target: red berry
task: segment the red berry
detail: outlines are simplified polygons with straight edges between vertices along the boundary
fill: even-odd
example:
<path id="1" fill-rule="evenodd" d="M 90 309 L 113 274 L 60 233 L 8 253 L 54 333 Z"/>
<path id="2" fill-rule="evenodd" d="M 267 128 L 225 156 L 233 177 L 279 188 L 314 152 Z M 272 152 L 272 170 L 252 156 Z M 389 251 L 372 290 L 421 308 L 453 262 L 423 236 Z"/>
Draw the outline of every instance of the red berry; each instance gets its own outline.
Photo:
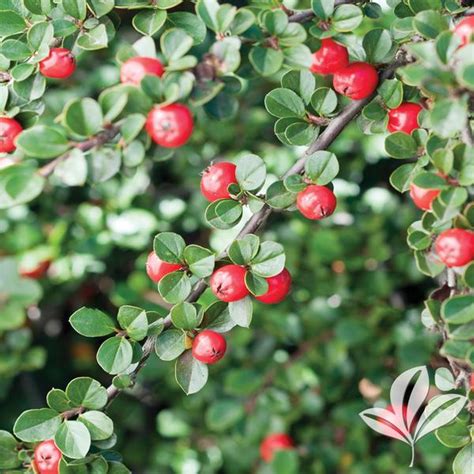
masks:
<path id="1" fill-rule="evenodd" d="M 296 204 L 300 212 L 308 219 L 317 220 L 330 216 L 335 210 L 337 203 L 334 193 L 328 188 L 324 186 L 314 185 L 309 185 L 307 188 L 297 194 L 297 199 Z"/>
<path id="2" fill-rule="evenodd" d="M 154 107 L 149 113 L 146 123 L 146 131 L 157 144 L 165 148 L 175 147 L 179 147 L 185 144 L 192 134 L 194 125 L 193 118 L 189 109 L 182 104 L 177 103 L 161 107 L 159 106 Z"/>
<path id="3" fill-rule="evenodd" d="M 422 210 L 427 211 L 431 210 L 432 203 L 440 193 L 439 189 L 422 188 L 412 183 L 410 185 L 410 196 L 417 207 Z"/>
<path id="4" fill-rule="evenodd" d="M 367 98 L 376 90 L 378 83 L 378 75 L 376 69 L 370 64 L 363 62 L 355 62 L 348 65 L 347 67 L 340 70 L 335 73 L 333 79 L 333 87 L 337 92 L 355 100 L 359 100 Z"/>
<path id="5" fill-rule="evenodd" d="M 319 50 L 313 53 L 313 61 L 310 70 L 314 73 L 324 75 L 333 74 L 343 68 L 347 67 L 349 63 L 349 57 L 347 49 L 330 38 L 322 39 L 322 44 Z"/>
<path id="6" fill-rule="evenodd" d="M 216 297 L 225 302 L 230 302 L 237 301 L 247 296 L 249 292 L 245 284 L 246 268 L 233 264 L 229 264 L 220 268 L 213 273 L 210 279 L 210 286 L 212 291 Z"/>
<path id="7" fill-rule="evenodd" d="M 474 34 L 474 16 L 470 15 L 463 19 L 456 25 L 454 29 L 454 33 L 461 39 L 461 45 L 463 46 L 467 44 L 471 41 L 472 37 Z"/>
<path id="8" fill-rule="evenodd" d="M 8 153 L 13 152 L 16 148 L 15 142 L 15 138 L 23 131 L 23 129 L 19 122 L 14 119 L 7 117 L 0 117 L 0 153 Z"/>
<path id="9" fill-rule="evenodd" d="M 35 471 L 39 474 L 57 474 L 59 471 L 59 465 L 62 455 L 60 450 L 58 449 L 53 440 L 46 440 L 37 445 L 34 451 L 34 462 L 33 460 Z"/>
<path id="10" fill-rule="evenodd" d="M 68 78 L 70 76 L 74 73 L 76 66 L 75 60 L 70 50 L 63 48 L 51 48 L 48 56 L 39 63 L 39 68 L 42 75 L 49 78 L 62 79 Z"/>
<path id="11" fill-rule="evenodd" d="M 146 264 L 146 271 L 148 275 L 153 282 L 157 283 L 166 275 L 170 273 L 181 269 L 183 267 L 179 264 L 171 263 L 163 261 L 153 251 L 149 253 Z"/>
<path id="12" fill-rule="evenodd" d="M 139 85 L 144 76 L 148 75 L 152 75 L 160 77 L 164 74 L 164 68 L 162 63 L 158 59 L 147 57 L 132 57 L 122 64 L 120 72 L 120 79 L 122 83 L 128 83 L 130 84 Z"/>
<path id="13" fill-rule="evenodd" d="M 37 262 L 33 265 L 23 265 L 25 266 L 20 265 L 19 270 L 20 277 L 34 279 L 39 279 L 43 277 L 46 273 L 51 264 L 51 260 L 45 260 Z"/>
<path id="14" fill-rule="evenodd" d="M 293 441 L 291 437 L 284 433 L 275 433 L 267 436 L 262 442 L 260 446 L 260 454 L 262 459 L 266 462 L 271 462 L 276 451 L 293 449 L 294 447 Z"/>
<path id="15" fill-rule="evenodd" d="M 204 172 L 200 183 L 201 192 L 206 199 L 212 202 L 221 199 L 231 198 L 228 189 L 230 184 L 237 183 L 236 176 L 236 165 L 228 162 L 219 162 L 208 167 Z"/>
<path id="16" fill-rule="evenodd" d="M 389 111 L 388 116 L 389 120 L 387 126 L 388 131 L 392 133 L 398 131 L 410 134 L 416 129 L 419 128 L 418 118 L 419 114 L 422 109 L 421 105 L 407 102 L 408 103 L 403 103 L 398 107 Z"/>
<path id="17" fill-rule="evenodd" d="M 292 279 L 290 274 L 286 268 L 278 274 L 272 277 L 266 279 L 268 285 L 268 289 L 266 293 L 260 296 L 257 296 L 256 299 L 266 304 L 274 304 L 279 303 L 285 299 L 290 290 L 291 284 Z"/>
<path id="18" fill-rule="evenodd" d="M 211 330 L 205 330 L 201 332 L 194 338 L 192 348 L 192 354 L 194 358 L 206 364 L 213 364 L 222 359 L 225 354 L 227 345 L 224 337 L 220 334 Z"/>
<path id="19" fill-rule="evenodd" d="M 471 392 L 474 392 L 474 371 L 472 374 L 471 372 L 470 379 L 470 384 Z"/>
<path id="20" fill-rule="evenodd" d="M 444 231 L 439 235 L 435 243 L 435 249 L 436 253 L 442 262 L 448 267 L 459 267 L 467 264 L 474 260 L 474 232 L 467 230 L 457 228 Z"/>

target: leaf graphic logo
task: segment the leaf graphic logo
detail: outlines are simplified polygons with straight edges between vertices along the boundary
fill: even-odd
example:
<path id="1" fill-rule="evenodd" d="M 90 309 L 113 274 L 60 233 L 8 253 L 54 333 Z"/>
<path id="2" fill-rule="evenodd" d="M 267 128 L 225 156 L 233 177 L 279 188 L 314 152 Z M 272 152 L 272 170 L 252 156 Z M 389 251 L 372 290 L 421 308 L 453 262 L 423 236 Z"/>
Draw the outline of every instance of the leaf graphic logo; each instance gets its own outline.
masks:
<path id="1" fill-rule="evenodd" d="M 379 408 L 369 408 L 359 413 L 364 422 L 373 430 L 386 436 L 402 441 L 411 447 L 411 460 L 410 467 L 413 467 L 416 442 L 428 434 L 453 421 L 467 403 L 467 397 L 456 394 L 443 394 L 432 398 L 417 420 L 417 416 L 428 394 L 430 384 L 428 370 L 424 365 L 406 371 L 396 378 L 391 387 L 390 396 L 391 405 L 389 409 Z"/>

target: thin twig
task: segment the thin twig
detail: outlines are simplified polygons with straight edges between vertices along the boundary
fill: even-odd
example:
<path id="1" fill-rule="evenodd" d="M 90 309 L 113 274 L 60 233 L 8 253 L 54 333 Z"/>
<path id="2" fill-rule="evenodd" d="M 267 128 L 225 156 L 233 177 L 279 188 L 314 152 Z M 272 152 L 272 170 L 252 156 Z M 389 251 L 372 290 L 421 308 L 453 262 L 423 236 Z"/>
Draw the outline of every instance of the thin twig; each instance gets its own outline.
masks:
<path id="1" fill-rule="evenodd" d="M 312 9 L 307 10 L 297 11 L 288 17 L 290 22 L 300 23 L 304 23 L 311 20 L 316 16 Z M 344 4 L 357 3 L 356 1 L 352 0 L 335 0 L 335 7 Z"/>

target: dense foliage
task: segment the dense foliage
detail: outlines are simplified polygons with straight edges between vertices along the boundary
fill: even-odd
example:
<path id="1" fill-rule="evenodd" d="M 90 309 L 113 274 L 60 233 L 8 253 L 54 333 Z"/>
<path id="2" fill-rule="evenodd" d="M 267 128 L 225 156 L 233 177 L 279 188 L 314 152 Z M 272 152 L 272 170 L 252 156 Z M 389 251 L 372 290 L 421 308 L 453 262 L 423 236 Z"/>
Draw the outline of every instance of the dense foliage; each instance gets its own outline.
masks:
<path id="1" fill-rule="evenodd" d="M 423 0 L 281 2 L 276 0 L 236 2 L 161 0 L 0 0 L 0 266 L 0 425 L 10 431 L 0 431 L 0 468 L 8 472 L 115 473 L 128 472 L 403 473 L 412 456 L 407 447 L 372 433 L 357 414 L 366 407 L 388 405 L 392 379 L 406 369 L 426 364 L 436 371 L 436 385 L 431 386 L 431 403 L 445 390 L 470 395 L 473 365 L 474 289 L 474 153 L 471 123 L 474 83 L 474 18 L 467 1 Z M 419 442 L 414 472 L 469 473 L 474 461 L 470 405 L 452 421 Z M 267 434 L 286 433 L 277 452 L 269 450 Z M 42 458 L 58 466 L 49 471 L 40 464 Z"/>

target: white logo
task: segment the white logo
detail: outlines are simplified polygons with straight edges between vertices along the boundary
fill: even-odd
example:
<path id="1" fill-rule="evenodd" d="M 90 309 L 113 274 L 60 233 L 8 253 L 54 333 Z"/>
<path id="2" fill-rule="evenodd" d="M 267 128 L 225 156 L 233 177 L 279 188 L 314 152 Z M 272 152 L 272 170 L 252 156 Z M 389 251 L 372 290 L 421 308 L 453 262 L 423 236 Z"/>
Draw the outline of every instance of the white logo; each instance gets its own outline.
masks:
<path id="1" fill-rule="evenodd" d="M 456 394 L 442 394 L 432 398 L 421 414 L 419 412 L 428 394 L 430 384 L 428 370 L 424 365 L 406 371 L 396 378 L 391 387 L 390 396 L 390 405 L 387 409 L 381 408 L 369 408 L 359 413 L 364 422 L 372 429 L 383 435 L 402 441 L 410 446 L 412 455 L 410 467 L 413 467 L 415 448 L 415 443 L 426 435 L 447 424 L 454 420 L 468 401 L 467 397 Z M 444 390 L 454 388 L 454 384 L 449 384 Z"/>

